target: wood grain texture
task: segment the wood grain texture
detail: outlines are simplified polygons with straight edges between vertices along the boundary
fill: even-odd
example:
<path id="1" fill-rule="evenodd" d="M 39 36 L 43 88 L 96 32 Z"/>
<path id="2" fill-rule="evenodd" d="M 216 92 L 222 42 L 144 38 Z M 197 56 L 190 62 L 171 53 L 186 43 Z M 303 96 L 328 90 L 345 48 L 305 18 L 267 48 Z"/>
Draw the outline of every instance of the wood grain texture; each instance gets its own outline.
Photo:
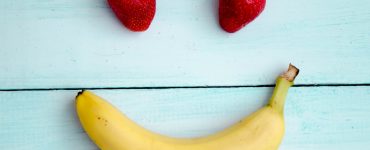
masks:
<path id="1" fill-rule="evenodd" d="M 219 89 L 177 89 L 155 90 L 99 90 L 94 92 L 110 101 L 131 118 L 143 126 L 156 132 L 175 137 L 193 137 L 207 135 L 218 131 L 230 125 L 264 105 L 272 92 L 272 88 L 221 88 Z M 334 150 L 363 149 L 370 147 L 370 113 L 369 109 L 370 101 L 370 87 L 315 87 L 313 88 L 291 88 L 288 98 L 285 111 L 286 125 L 286 135 L 280 149 L 285 150 Z M 68 150 L 72 149 L 79 150 L 92 150 L 97 149 L 84 133 L 76 117 L 74 107 L 74 97 L 78 91 L 23 91 L 21 92 L 0 92 L 0 149 L 9 149 L 24 150 L 28 149 L 41 150 Z"/>
<path id="2" fill-rule="evenodd" d="M 55 0 L 51 1 L 37 0 L 9 0 L 0 2 L 0 89 L 39 88 L 107 87 L 158 86 L 193 86 L 216 85 L 246 85 L 273 84 L 276 75 L 286 68 L 287 64 L 291 62 L 302 68 L 299 84 L 358 83 L 370 83 L 370 71 L 365 67 L 370 65 L 370 3 L 366 0 L 308 0 L 269 0 L 265 10 L 259 18 L 236 34 L 227 34 L 220 29 L 217 20 L 217 0 L 183 0 L 174 2 L 170 0 L 158 0 L 156 16 L 149 30 L 143 33 L 133 33 L 124 28 L 117 20 L 108 7 L 105 0 Z"/>

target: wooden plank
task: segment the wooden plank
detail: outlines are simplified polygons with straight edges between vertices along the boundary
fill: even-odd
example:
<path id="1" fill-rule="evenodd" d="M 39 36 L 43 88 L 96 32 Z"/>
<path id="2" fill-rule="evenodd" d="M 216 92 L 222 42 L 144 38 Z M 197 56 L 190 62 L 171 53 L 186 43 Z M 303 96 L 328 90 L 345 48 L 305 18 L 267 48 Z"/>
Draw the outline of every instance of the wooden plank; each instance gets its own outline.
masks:
<path id="1" fill-rule="evenodd" d="M 358 0 L 354 1 L 342 0 L 294 0 L 268 1 L 266 8 L 261 16 L 241 31 L 235 34 L 227 34 L 219 28 L 217 20 L 217 1 L 203 0 L 186 0 L 178 1 L 164 0 L 158 1 L 158 7 L 155 19 L 150 29 L 144 33 L 131 33 L 121 25 L 114 16 L 107 5 L 105 0 L 63 0 L 43 1 L 9 0 L 0 2 L 0 89 L 39 88 L 103 87 L 160 86 L 242 85 L 273 84 L 275 77 L 291 62 L 299 66 L 302 70 L 302 75 L 297 83 L 301 84 L 320 83 L 370 83 L 370 70 L 363 67 L 370 65 L 370 39 L 370 13 L 368 0 Z"/>
<path id="2" fill-rule="evenodd" d="M 265 104 L 273 88 L 220 88 L 218 89 L 174 89 L 152 90 L 99 90 L 95 92 L 109 100 L 136 122 L 149 129 L 172 137 L 192 137 L 208 135 L 223 129 Z M 335 150 L 364 149 L 370 147 L 370 114 L 369 107 L 370 87 L 314 87 L 310 88 L 292 88 L 288 97 L 285 116 L 287 132 L 280 150 L 310 150 L 314 149 L 321 150 Z M 19 91 L 17 92 L 0 92 L 0 149 L 24 149 L 47 150 L 52 149 L 61 150 L 65 149 L 86 150 L 97 149 L 84 133 L 76 117 L 74 107 L 74 97 L 78 91 Z"/>

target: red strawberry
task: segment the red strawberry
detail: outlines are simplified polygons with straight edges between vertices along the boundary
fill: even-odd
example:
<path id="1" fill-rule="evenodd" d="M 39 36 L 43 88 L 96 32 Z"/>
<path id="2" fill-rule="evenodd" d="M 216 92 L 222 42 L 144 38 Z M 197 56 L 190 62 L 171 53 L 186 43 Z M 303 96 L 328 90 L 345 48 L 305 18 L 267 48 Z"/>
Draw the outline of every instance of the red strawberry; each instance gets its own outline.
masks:
<path id="1" fill-rule="evenodd" d="M 151 23 L 154 17 L 156 9 L 156 1 L 154 0 L 108 0 L 108 2 L 113 11 L 121 22 L 129 29 L 136 32 L 143 31 L 147 30 Z"/>
<path id="2" fill-rule="evenodd" d="M 231 33 L 235 32 L 239 30 L 252 21 L 262 12 L 265 6 L 266 0 L 219 0 L 219 22 L 222 28 L 226 31 Z"/>

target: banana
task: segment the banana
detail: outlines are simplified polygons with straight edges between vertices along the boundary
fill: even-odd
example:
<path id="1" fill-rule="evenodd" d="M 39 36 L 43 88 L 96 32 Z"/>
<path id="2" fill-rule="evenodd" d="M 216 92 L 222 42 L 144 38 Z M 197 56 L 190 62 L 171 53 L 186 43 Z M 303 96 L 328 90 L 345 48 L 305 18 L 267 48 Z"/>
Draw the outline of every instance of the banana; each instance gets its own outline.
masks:
<path id="1" fill-rule="evenodd" d="M 209 136 L 196 138 L 172 138 L 152 132 L 138 125 L 123 114 L 119 110 L 103 99 L 89 91 L 83 91 L 78 94 L 76 98 L 76 108 L 79 119 L 82 126 L 88 135 L 100 149 L 105 150 L 274 150 L 278 149 L 284 134 L 284 122 L 283 113 L 285 100 L 289 87 L 293 85 L 294 78 L 298 75 L 299 70 L 291 64 L 288 71 L 278 77 L 276 82 L 276 86 L 272 96 L 268 104 L 232 126 L 224 130 Z"/>

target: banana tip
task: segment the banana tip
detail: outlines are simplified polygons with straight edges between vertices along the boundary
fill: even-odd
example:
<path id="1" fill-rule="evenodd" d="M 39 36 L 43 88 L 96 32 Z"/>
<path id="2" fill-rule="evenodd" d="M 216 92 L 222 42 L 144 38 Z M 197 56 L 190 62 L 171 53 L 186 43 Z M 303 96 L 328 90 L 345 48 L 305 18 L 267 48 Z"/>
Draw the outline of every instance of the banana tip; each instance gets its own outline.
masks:
<path id="1" fill-rule="evenodd" d="M 294 81 L 294 80 L 299 73 L 299 69 L 293 65 L 291 64 L 289 64 L 289 69 L 280 76 L 291 82 Z"/>
<path id="2" fill-rule="evenodd" d="M 86 90 L 81 90 L 81 92 L 80 90 L 76 96 L 76 98 L 83 94 Z"/>

